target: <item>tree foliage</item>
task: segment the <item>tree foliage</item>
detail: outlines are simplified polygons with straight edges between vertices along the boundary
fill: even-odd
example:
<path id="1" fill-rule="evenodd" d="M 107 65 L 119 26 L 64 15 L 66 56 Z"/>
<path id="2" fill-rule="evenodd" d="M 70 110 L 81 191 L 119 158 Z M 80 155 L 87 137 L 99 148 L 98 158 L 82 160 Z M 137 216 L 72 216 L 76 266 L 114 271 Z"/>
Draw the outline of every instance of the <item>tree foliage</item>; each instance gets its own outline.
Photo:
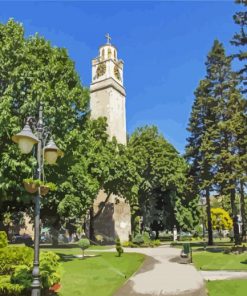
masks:
<path id="1" fill-rule="evenodd" d="M 226 211 L 222 208 L 212 208 L 211 211 L 211 216 L 213 229 L 220 231 L 223 230 L 232 230 L 233 224 L 233 222 L 228 212 Z"/>
<path id="2" fill-rule="evenodd" d="M 239 48 L 239 52 L 237 54 L 233 55 L 238 58 L 241 62 L 242 66 L 239 72 L 241 75 L 241 79 L 243 83 L 243 92 L 247 94 L 247 52 L 246 48 L 247 42 L 247 13 L 246 9 L 247 3 L 245 0 L 236 0 L 235 2 L 239 4 L 243 5 L 243 9 L 235 14 L 233 17 L 234 21 L 239 27 L 239 32 L 235 33 L 231 42 L 231 43 Z"/>
<path id="3" fill-rule="evenodd" d="M 173 228 L 174 224 L 180 223 L 179 225 L 188 227 L 193 224 L 193 215 L 188 215 L 185 217 L 183 210 L 190 202 L 192 203 L 193 198 L 187 199 L 184 193 L 186 181 L 186 174 L 187 166 L 184 160 L 178 153 L 174 147 L 166 141 L 162 135 L 158 133 L 157 128 L 153 126 L 147 127 L 139 128 L 130 136 L 127 149 L 128 157 L 135 168 L 135 172 L 138 176 L 136 183 L 137 189 L 136 199 L 131 200 L 132 209 L 136 207 L 136 214 L 143 216 L 143 226 L 157 231 L 165 228 Z M 185 218 L 187 218 L 187 223 L 183 223 Z M 193 206 L 190 210 L 192 212 Z"/>
<path id="4" fill-rule="evenodd" d="M 226 56 L 223 46 L 220 42 L 216 40 L 213 45 L 212 49 L 208 55 L 206 64 L 207 72 L 205 79 L 201 81 L 199 86 L 195 93 L 195 101 L 193 106 L 189 125 L 188 129 L 191 135 L 188 139 L 186 154 L 191 166 L 190 176 L 193 186 L 192 186 L 199 195 L 206 195 L 209 236 L 209 243 L 212 243 L 212 239 L 210 207 L 210 196 L 212 192 L 218 192 L 219 195 L 229 197 L 231 205 L 231 214 L 234 219 L 234 227 L 235 241 L 239 242 L 239 237 L 237 219 L 236 194 L 241 182 L 245 184 L 246 180 L 246 148 L 247 144 L 246 139 L 247 134 L 246 102 L 242 96 L 238 88 L 238 76 L 231 69 L 231 58 Z"/>
<path id="5" fill-rule="evenodd" d="M 106 125 L 105 118 L 94 121 L 89 121 L 88 108 L 89 99 L 88 90 L 83 88 L 74 66 L 65 49 L 52 46 L 48 41 L 38 35 L 25 38 L 23 26 L 10 19 L 6 24 L 0 24 L 0 152 L 0 196 L 1 212 L 19 210 L 29 211 L 32 201 L 30 195 L 24 191 L 22 182 L 24 178 L 32 177 L 37 164 L 34 155 L 21 155 L 17 145 L 12 142 L 11 137 L 22 129 L 25 120 L 29 115 L 37 117 L 39 105 L 42 101 L 44 108 L 44 123 L 50 130 L 56 143 L 65 153 L 64 158 L 60 159 L 57 165 L 44 167 L 45 179 L 57 184 L 57 190 L 48 194 L 42 201 L 41 214 L 43 221 L 59 229 L 63 217 L 78 217 L 83 214 L 98 192 L 110 169 L 108 165 L 111 152 L 117 149 L 116 144 L 107 143 Z"/>

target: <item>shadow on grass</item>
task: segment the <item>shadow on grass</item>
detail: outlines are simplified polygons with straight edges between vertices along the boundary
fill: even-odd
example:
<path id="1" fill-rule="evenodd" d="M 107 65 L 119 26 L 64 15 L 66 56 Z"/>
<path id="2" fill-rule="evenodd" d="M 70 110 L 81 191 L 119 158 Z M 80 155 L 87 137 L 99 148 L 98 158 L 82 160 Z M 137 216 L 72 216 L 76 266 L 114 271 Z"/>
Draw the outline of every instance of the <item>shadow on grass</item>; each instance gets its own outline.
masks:
<path id="1" fill-rule="evenodd" d="M 239 262 L 242 264 L 247 264 L 247 258 L 246 260 Z"/>
<path id="2" fill-rule="evenodd" d="M 92 256 L 93 255 L 85 255 L 83 259 L 77 255 L 66 254 L 60 253 L 55 253 L 60 257 L 60 261 L 62 262 L 66 262 L 73 261 L 75 259 L 81 259 L 83 260 L 91 258 L 100 257 L 101 257 L 101 254 L 96 254 Z"/>
<path id="3" fill-rule="evenodd" d="M 51 244 L 40 244 L 40 248 L 43 249 L 67 249 L 78 248 L 78 244 L 60 244 L 56 246 L 54 246 Z"/>
<path id="4" fill-rule="evenodd" d="M 211 247 L 209 248 L 208 249 L 207 247 L 206 252 L 213 253 L 220 253 L 224 252 L 225 248 Z"/>

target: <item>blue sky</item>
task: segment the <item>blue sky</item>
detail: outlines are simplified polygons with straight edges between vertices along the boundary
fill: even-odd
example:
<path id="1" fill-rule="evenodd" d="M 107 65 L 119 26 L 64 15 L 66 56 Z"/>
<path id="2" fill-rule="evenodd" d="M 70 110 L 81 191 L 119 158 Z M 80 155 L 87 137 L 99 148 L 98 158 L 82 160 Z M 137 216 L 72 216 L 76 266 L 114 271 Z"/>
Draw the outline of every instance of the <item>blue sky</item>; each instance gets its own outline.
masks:
<path id="1" fill-rule="evenodd" d="M 232 16 L 240 7 L 231 1 L 225 1 L 168 1 L 157 2 L 139 1 L 134 2 L 126 1 L 107 1 L 93 1 L 89 2 L 81 1 L 26 1 L 5 1 L 0 1 L 0 22 L 6 22 L 9 17 L 23 23 L 27 36 L 38 32 L 54 45 L 67 48 L 70 56 L 75 62 L 76 68 L 81 78 L 83 85 L 89 86 L 91 81 L 91 59 L 97 56 L 99 46 L 106 42 L 104 36 L 108 31 L 112 37 L 112 42 L 118 49 L 118 56 L 124 60 L 124 78 L 127 95 L 127 129 L 130 134 L 136 127 L 154 123 L 164 135 L 180 152 L 184 151 L 187 134 L 186 129 L 194 97 L 193 93 L 199 82 L 205 75 L 205 68 L 204 64 L 207 54 L 216 38 L 224 43 L 227 53 L 234 51 L 229 42 L 232 36 L 238 29 L 234 24 Z"/>

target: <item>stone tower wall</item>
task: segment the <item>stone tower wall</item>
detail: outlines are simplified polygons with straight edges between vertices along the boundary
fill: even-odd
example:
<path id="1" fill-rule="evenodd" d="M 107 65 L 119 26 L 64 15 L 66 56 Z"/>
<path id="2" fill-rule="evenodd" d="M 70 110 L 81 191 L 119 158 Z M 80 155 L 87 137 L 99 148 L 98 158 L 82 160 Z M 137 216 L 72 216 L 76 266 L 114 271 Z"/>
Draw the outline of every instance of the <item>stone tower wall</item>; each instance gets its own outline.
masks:
<path id="1" fill-rule="evenodd" d="M 119 143 L 126 144 L 126 129 L 125 90 L 123 86 L 123 63 L 121 60 L 117 60 L 117 51 L 115 47 L 108 44 L 104 46 L 100 47 L 99 56 L 92 61 L 92 83 L 90 87 L 90 100 L 91 118 L 96 119 L 99 117 L 106 117 L 108 126 L 107 131 L 111 139 L 114 135 Z M 131 230 L 131 217 L 130 206 L 124 199 L 117 196 L 111 195 L 109 200 L 105 204 L 106 196 L 105 192 L 101 189 L 94 203 L 94 213 L 97 213 L 100 207 L 104 205 L 102 212 L 94 221 L 94 229 L 95 235 L 99 234 L 106 238 L 113 240 L 118 236 L 121 241 L 128 241 Z M 101 67 L 103 63 L 106 67 Z M 116 73 L 116 68 L 118 69 L 117 74 Z"/>

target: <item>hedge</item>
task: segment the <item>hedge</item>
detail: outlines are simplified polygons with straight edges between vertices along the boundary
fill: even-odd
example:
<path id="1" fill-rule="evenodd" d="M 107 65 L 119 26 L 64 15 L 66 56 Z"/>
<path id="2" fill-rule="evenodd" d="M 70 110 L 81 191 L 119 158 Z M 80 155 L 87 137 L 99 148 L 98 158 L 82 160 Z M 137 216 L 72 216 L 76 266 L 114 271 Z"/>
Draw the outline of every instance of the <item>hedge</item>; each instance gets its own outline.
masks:
<path id="1" fill-rule="evenodd" d="M 6 232 L 4 231 L 0 231 L 0 248 L 3 248 L 7 246 L 8 245 L 8 241 Z"/>

